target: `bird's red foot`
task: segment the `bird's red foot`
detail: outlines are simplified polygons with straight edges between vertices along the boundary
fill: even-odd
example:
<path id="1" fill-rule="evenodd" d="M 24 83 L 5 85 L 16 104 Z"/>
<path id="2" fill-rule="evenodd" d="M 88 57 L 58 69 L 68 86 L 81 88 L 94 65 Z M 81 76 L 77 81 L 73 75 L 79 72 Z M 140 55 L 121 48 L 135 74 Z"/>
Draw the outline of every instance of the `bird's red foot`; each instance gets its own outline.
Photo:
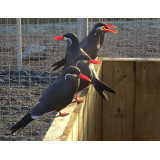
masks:
<path id="1" fill-rule="evenodd" d="M 59 112 L 59 115 L 64 117 L 65 116 L 66 116 L 70 113 L 63 113 Z"/>
<path id="2" fill-rule="evenodd" d="M 75 97 L 76 98 L 74 98 L 77 103 L 79 103 L 83 102 L 83 100 L 79 100 L 77 94 L 77 93 L 76 91 Z"/>
<path id="3" fill-rule="evenodd" d="M 83 102 L 83 100 L 79 100 L 78 98 L 74 98 L 77 103 L 79 103 Z"/>

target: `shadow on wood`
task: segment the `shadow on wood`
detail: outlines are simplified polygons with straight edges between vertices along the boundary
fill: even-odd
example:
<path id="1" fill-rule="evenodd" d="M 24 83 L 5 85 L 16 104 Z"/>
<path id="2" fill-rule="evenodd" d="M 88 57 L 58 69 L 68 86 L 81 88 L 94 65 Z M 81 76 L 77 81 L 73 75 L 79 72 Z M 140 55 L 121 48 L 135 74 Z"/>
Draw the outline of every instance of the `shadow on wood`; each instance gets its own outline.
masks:
<path id="1" fill-rule="evenodd" d="M 160 140 L 160 71 L 160 60 L 156 59 L 140 59 L 116 58 L 114 59 L 110 58 L 106 59 L 104 58 L 100 58 L 99 61 L 103 61 L 102 65 L 97 65 L 95 69 L 99 78 L 103 80 L 103 82 L 107 84 L 117 92 L 117 94 L 113 94 L 107 93 L 109 100 L 107 101 L 103 100 L 91 85 L 88 90 L 84 90 L 81 95 L 85 102 L 78 104 L 74 103 L 68 106 L 65 110 L 69 111 L 70 115 L 65 117 L 54 120 L 44 139 L 45 140 L 75 141 L 112 141 L 110 140 L 117 141 L 146 140 L 144 141 L 153 140 Z"/>

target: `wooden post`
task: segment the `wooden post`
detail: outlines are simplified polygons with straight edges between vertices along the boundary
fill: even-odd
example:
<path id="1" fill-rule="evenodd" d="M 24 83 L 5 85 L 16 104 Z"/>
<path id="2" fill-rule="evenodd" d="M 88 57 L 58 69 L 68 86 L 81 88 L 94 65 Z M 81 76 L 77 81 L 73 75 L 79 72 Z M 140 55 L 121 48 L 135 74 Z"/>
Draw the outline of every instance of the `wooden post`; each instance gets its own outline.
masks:
<path id="1" fill-rule="evenodd" d="M 77 21 L 77 35 L 80 41 L 86 36 L 88 35 L 88 19 L 86 18 L 78 18 Z"/>
<path id="2" fill-rule="evenodd" d="M 101 98 L 91 85 L 83 102 L 77 105 L 74 103 L 70 105 L 72 112 L 72 114 L 70 110 L 70 115 L 63 117 L 63 121 L 58 121 L 56 125 L 55 122 L 58 118 L 54 121 L 53 125 L 46 136 L 45 136 L 44 140 L 89 140 L 100 140 L 104 141 L 109 140 L 119 140 L 146 140 L 144 141 L 153 140 L 160 140 L 160 72 L 160 60 L 156 59 L 120 59 L 115 58 L 111 59 L 102 59 L 103 63 L 102 70 L 100 66 L 95 67 L 98 77 L 102 78 L 103 82 L 107 84 L 117 92 L 116 94 L 107 93 L 109 100 L 105 101 Z M 59 131 L 59 135 L 56 127 L 63 127 L 63 130 Z M 53 139 L 53 135 L 57 137 L 59 139 Z M 65 122 L 68 124 L 65 125 L 61 122 Z M 68 122 L 64 119 L 68 118 Z"/>
<path id="3" fill-rule="evenodd" d="M 16 20 L 17 24 L 17 70 L 20 71 L 22 66 L 22 42 L 21 27 L 21 18 L 17 18 Z"/>
<path id="4" fill-rule="evenodd" d="M 117 58 L 117 61 L 108 60 L 103 62 L 103 82 L 107 84 L 113 88 L 117 93 L 115 94 L 106 93 L 108 94 L 109 101 L 103 101 L 103 109 L 102 114 L 103 118 L 102 123 L 102 140 L 106 141 L 107 140 L 119 140 L 134 140 L 134 118 L 135 96 L 135 62 L 126 60 L 120 61 Z"/>
<path id="5" fill-rule="evenodd" d="M 101 117 L 102 109 L 102 99 L 92 86 L 90 86 L 88 91 L 87 89 L 86 89 L 82 91 L 81 96 L 83 97 L 79 98 L 85 101 L 79 104 L 75 103 L 72 103 L 65 108 L 64 107 L 63 112 L 71 113 L 68 116 L 64 117 L 58 117 L 54 120 L 49 129 L 43 140 L 46 141 L 51 141 L 55 140 L 62 141 L 78 141 L 97 140 L 101 140 L 101 125 L 102 115 Z M 98 65 L 95 68 L 98 77 L 101 78 L 102 76 L 102 66 Z M 99 58 L 98 61 L 102 61 Z"/>
<path id="6" fill-rule="evenodd" d="M 140 61 L 136 63 L 136 98 L 135 119 L 135 140 L 142 140 L 146 141 L 150 140 L 152 141 L 154 140 L 159 141 L 160 139 L 160 61 Z"/>
<path id="7" fill-rule="evenodd" d="M 102 98 L 99 94 L 92 85 L 91 87 L 90 85 L 86 100 L 86 104 L 88 112 L 87 115 L 87 140 L 90 141 L 101 141 L 102 139 L 101 134 L 102 136 L 101 130 L 102 132 Z M 95 64 L 94 69 L 95 67 L 97 78 L 98 76 L 101 81 L 102 75 L 102 65 L 96 65 Z M 99 61 L 101 61 L 100 57 L 98 60 Z"/>

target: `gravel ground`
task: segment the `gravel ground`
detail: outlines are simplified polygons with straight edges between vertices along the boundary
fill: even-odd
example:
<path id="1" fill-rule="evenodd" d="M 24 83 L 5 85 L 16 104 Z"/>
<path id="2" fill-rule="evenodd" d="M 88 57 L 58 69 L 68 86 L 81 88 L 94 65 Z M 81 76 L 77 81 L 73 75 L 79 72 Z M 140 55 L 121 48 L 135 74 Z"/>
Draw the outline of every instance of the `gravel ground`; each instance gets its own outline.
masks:
<path id="1" fill-rule="evenodd" d="M 38 100 L 43 91 L 48 85 L 50 82 L 54 80 L 57 75 L 52 73 L 51 74 L 47 72 L 33 71 L 24 70 L 19 72 L 15 70 L 10 71 L 10 72 L 6 70 L 7 71 L 2 71 L 1 70 L 0 75 L 2 75 L 0 79 L 0 87 L 1 85 L 0 92 L 1 93 L 0 100 L 1 101 L 0 112 L 1 117 L 0 119 L 1 123 L 0 128 L 0 139 L 3 140 L 42 140 L 51 123 L 53 120 L 55 114 L 51 113 L 47 117 L 43 117 L 39 120 L 33 121 L 32 124 L 25 128 L 25 131 L 20 132 L 14 136 L 6 136 L 10 133 L 9 129 L 11 126 L 25 115 L 30 109 Z"/>
<path id="2" fill-rule="evenodd" d="M 68 28 L 61 33 L 59 29 L 54 32 L 50 32 L 42 25 L 36 33 L 37 29 L 35 28 L 33 33 L 23 34 L 23 51 L 28 46 L 32 44 L 37 44 L 46 46 L 48 48 L 45 52 L 49 53 L 47 59 L 38 61 L 23 61 L 23 66 L 20 72 L 16 71 L 16 39 L 13 27 L 8 34 L 6 30 L 2 31 L 3 26 L 0 26 L 0 95 L 0 140 L 42 140 L 52 121 L 55 115 L 53 112 L 44 116 L 43 115 L 41 119 L 34 121 L 22 130 L 18 131 L 15 135 L 11 136 L 7 135 L 10 133 L 9 128 L 24 116 L 37 101 L 44 90 L 48 85 L 51 82 L 56 78 L 58 71 L 54 73 L 51 70 L 50 66 L 55 62 L 63 57 L 64 57 L 66 43 L 59 41 L 53 41 L 52 38 L 58 35 L 63 35 L 64 33 L 71 32 L 69 28 Z M 110 33 L 106 34 L 104 44 L 100 52 L 100 56 L 109 57 L 149 57 L 160 58 L 160 19 L 152 21 L 117 21 L 105 22 L 117 26 L 118 34 L 112 34 Z M 72 26 L 74 33 L 75 31 L 76 25 Z M 13 30 L 13 34 L 9 33 Z M 32 27 L 34 28 L 34 24 Z"/>

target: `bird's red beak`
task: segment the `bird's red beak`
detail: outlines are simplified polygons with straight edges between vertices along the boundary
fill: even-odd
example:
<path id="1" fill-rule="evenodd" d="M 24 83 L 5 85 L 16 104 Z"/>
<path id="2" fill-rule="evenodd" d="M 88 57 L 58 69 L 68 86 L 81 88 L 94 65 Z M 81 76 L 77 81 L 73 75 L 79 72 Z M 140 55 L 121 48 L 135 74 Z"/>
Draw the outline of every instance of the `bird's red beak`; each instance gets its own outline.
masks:
<path id="1" fill-rule="evenodd" d="M 64 37 L 62 36 L 58 36 L 53 38 L 55 40 L 64 40 Z"/>
<path id="2" fill-rule="evenodd" d="M 103 27 L 108 27 L 117 28 L 113 25 L 111 25 L 105 24 L 106 25 Z"/>
<path id="3" fill-rule="evenodd" d="M 113 29 L 107 28 L 109 29 L 103 28 L 101 29 L 106 32 L 118 33 L 119 32 Z"/>
<path id="4" fill-rule="evenodd" d="M 87 62 L 90 64 L 90 63 L 95 64 L 103 64 L 101 62 L 91 59 Z"/>
<path id="5" fill-rule="evenodd" d="M 118 33 L 119 32 L 115 30 L 108 27 L 117 28 L 113 25 L 109 25 L 107 24 L 101 29 L 106 32 Z M 105 29 L 105 27 L 106 27 L 106 28 Z"/>
<path id="6" fill-rule="evenodd" d="M 86 76 L 82 74 L 79 74 L 78 77 L 79 78 L 86 80 L 90 82 L 92 81 Z"/>

